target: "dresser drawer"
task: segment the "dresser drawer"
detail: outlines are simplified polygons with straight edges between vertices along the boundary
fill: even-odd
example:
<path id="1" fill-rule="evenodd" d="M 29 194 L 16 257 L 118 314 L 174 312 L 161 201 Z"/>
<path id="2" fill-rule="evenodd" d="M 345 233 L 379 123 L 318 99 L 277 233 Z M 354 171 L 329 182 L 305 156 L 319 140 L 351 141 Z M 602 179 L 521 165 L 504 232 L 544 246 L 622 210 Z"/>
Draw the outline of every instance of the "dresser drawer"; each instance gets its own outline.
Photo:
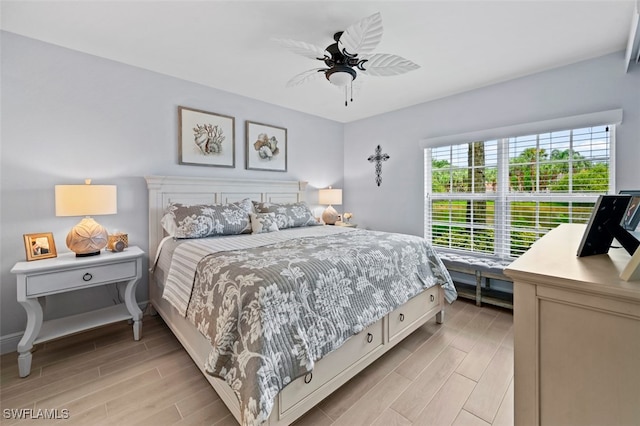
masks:
<path id="1" fill-rule="evenodd" d="M 389 314 L 389 339 L 391 340 L 413 325 L 439 305 L 439 286 L 436 285 L 417 295 L 411 299 L 406 303 Z"/>
<path id="2" fill-rule="evenodd" d="M 280 413 L 283 414 L 294 406 L 359 360 L 383 346 L 383 320 L 380 320 L 346 341 L 341 347 L 339 351 L 334 351 L 315 363 L 313 371 L 305 376 L 298 378 L 283 389 L 279 395 L 280 401 Z"/>
<path id="3" fill-rule="evenodd" d="M 137 273 L 136 266 L 136 259 L 130 261 L 106 265 L 90 266 L 37 275 L 31 275 L 26 278 L 26 289 L 27 297 L 31 297 L 39 295 L 53 294 L 70 290 L 97 285 L 107 282 L 115 282 L 127 280 L 135 278 Z"/>

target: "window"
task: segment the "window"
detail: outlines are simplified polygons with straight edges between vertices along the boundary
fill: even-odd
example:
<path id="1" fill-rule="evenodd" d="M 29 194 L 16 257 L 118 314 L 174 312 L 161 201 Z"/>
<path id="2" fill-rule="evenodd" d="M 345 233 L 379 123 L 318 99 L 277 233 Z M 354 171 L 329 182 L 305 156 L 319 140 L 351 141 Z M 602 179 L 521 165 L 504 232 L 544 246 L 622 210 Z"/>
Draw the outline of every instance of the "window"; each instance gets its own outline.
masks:
<path id="1" fill-rule="evenodd" d="M 598 195 L 612 192 L 613 186 L 611 161 L 613 124 L 490 140 L 471 141 L 466 143 L 425 148 L 425 236 L 434 246 L 483 253 L 505 258 L 518 257 L 544 234 L 561 223 L 587 223 Z"/>

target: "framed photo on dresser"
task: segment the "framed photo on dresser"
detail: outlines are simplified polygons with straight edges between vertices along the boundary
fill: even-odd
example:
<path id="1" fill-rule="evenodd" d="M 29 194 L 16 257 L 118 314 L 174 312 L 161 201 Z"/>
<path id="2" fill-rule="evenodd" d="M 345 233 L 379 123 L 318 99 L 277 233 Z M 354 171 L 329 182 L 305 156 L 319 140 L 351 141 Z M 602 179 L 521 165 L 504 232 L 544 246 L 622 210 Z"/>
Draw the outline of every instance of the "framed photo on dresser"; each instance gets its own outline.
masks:
<path id="1" fill-rule="evenodd" d="M 625 229 L 629 231 L 636 231 L 640 222 L 640 190 L 621 190 L 618 194 L 627 195 L 631 195 L 632 199 L 626 212 L 622 224 Z"/>
<path id="2" fill-rule="evenodd" d="M 617 195 L 600 195 L 595 204 L 578 250 L 577 257 L 583 257 L 608 253 L 614 238 L 632 255 L 639 245 L 638 241 L 624 228 L 625 215 L 632 201 L 630 195 L 626 194 L 619 194 Z"/>

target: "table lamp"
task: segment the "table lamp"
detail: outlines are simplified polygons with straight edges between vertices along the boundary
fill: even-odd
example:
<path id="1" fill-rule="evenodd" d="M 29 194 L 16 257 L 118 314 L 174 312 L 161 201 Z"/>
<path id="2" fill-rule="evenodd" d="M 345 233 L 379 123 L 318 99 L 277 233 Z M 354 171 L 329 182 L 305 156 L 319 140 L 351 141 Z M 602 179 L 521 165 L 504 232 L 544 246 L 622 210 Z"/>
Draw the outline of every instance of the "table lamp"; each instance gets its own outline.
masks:
<path id="1" fill-rule="evenodd" d="M 328 206 L 325 210 L 322 215 L 322 219 L 324 223 L 330 225 L 334 225 L 338 219 L 338 212 L 334 209 L 332 205 L 342 205 L 342 189 L 333 189 L 330 187 L 327 189 L 319 189 L 319 204 L 328 204 Z"/>
<path id="2" fill-rule="evenodd" d="M 91 215 L 117 214 L 117 187 L 113 185 L 91 185 L 91 179 L 86 179 L 84 185 L 55 185 L 55 200 L 56 216 L 85 216 L 68 234 L 66 240 L 67 247 L 79 257 L 99 255 L 102 248 L 106 247 L 108 242 L 108 235 L 107 230 L 93 219 Z"/>

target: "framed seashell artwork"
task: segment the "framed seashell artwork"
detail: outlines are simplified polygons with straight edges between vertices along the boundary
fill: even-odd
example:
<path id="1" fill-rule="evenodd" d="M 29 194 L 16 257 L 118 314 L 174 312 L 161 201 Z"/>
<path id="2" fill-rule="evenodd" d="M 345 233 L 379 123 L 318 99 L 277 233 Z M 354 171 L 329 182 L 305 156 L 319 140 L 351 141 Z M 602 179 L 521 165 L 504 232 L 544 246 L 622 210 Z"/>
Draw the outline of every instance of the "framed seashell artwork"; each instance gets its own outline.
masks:
<path id="1" fill-rule="evenodd" d="M 246 137 L 246 169 L 257 170 L 278 171 L 283 172 L 287 172 L 287 129 L 280 127 L 248 121 L 246 121 L 246 127 L 245 131 Z"/>
<path id="2" fill-rule="evenodd" d="M 235 117 L 179 106 L 178 110 L 179 122 L 179 164 L 192 165 L 226 167 L 235 168 Z"/>

